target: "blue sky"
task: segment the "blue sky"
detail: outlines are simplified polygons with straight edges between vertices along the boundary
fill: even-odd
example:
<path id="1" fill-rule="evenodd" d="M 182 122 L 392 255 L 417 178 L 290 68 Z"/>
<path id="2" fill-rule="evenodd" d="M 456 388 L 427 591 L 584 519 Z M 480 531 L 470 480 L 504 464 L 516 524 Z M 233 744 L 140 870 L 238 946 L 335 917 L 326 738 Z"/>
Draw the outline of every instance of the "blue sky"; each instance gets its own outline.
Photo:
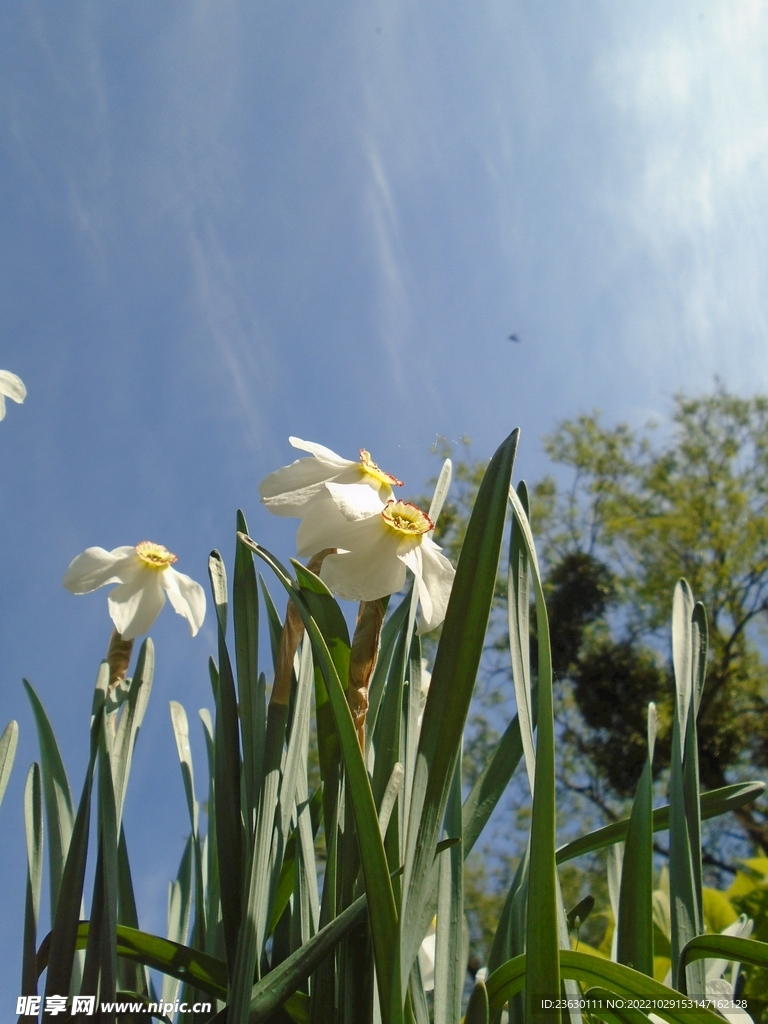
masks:
<path id="1" fill-rule="evenodd" d="M 104 593 L 74 599 L 59 583 L 68 563 L 82 548 L 157 540 L 179 554 L 179 569 L 204 582 L 209 549 L 232 553 L 235 508 L 244 507 L 253 534 L 285 558 L 293 553 L 293 528 L 261 510 L 256 491 L 261 476 L 292 459 L 288 434 L 317 440 L 352 458 L 362 445 L 417 494 L 437 467 L 430 448 L 436 437 L 472 436 L 477 455 L 488 455 L 514 425 L 523 429 L 518 471 L 531 480 L 546 470 L 539 437 L 560 419 L 600 406 L 608 420 L 663 418 L 676 390 L 705 391 L 717 375 L 743 395 L 768 390 L 768 52 L 768 11 L 761 2 L 499 2 L 259 4 L 209 0 L 57 3 L 26 0 L 0 10 L 0 366 L 23 377 L 29 398 L 0 424 L 0 548 L 5 584 L 0 593 L 0 726 L 15 717 L 22 728 L 19 754 L 1 815 L 0 1013 L 7 1016 L 18 989 L 24 872 L 21 793 L 37 742 L 19 679 L 31 679 L 54 721 L 75 792 L 80 790 L 91 687 L 110 632 Z M 186 812 L 167 709 L 168 699 L 182 700 L 191 717 L 210 701 L 205 660 L 215 650 L 212 618 L 192 641 L 182 620 L 166 610 L 153 631 L 159 661 L 154 693 L 134 764 L 126 821 L 144 927 L 163 930 L 166 884 L 182 851 Z"/>

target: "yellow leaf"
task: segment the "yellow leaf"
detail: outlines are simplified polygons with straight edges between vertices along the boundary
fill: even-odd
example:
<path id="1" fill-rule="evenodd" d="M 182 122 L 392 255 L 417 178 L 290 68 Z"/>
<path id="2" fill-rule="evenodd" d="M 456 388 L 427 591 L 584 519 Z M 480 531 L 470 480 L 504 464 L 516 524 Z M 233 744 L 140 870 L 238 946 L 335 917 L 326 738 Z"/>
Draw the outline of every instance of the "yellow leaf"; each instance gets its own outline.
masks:
<path id="1" fill-rule="evenodd" d="M 702 891 L 704 919 L 707 930 L 713 933 L 720 933 L 737 919 L 738 915 L 724 892 L 711 888 L 704 887 Z"/>
<path id="2" fill-rule="evenodd" d="M 654 979 L 659 982 L 663 983 L 671 967 L 671 962 L 670 958 L 662 956 L 654 956 Z"/>

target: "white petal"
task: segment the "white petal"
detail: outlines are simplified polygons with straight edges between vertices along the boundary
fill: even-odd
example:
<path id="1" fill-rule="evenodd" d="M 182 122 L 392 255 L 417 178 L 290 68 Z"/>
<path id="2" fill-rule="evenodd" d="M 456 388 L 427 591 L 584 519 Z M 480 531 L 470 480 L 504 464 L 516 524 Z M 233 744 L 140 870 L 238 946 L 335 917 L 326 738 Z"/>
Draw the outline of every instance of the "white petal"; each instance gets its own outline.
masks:
<path id="1" fill-rule="evenodd" d="M 325 496 L 325 481 L 322 480 L 308 486 L 279 493 L 273 496 L 263 496 L 262 501 L 269 511 L 277 515 L 293 517 L 303 517 L 316 500 Z"/>
<path id="2" fill-rule="evenodd" d="M 159 578 L 160 573 L 153 569 L 146 569 L 136 573 L 132 579 L 111 591 L 108 598 L 109 611 L 116 629 L 124 640 L 129 640 L 148 631 L 154 623 L 165 603 L 165 595 Z"/>
<path id="3" fill-rule="evenodd" d="M 326 491 L 325 498 L 320 498 L 308 509 L 299 526 L 296 539 L 297 551 L 300 557 L 310 557 L 325 548 L 345 547 L 338 542 L 347 525 L 347 521 L 338 509 L 328 493 Z"/>
<path id="4" fill-rule="evenodd" d="M 1 392 L 0 395 L 0 422 L 4 419 L 6 412 L 6 407 L 5 398 Z"/>
<path id="5" fill-rule="evenodd" d="M 380 538 L 387 535 L 391 536 L 384 523 L 382 517 L 378 515 L 352 521 L 348 520 L 341 514 L 328 494 L 326 500 L 319 500 L 307 514 L 300 527 L 297 536 L 298 549 L 301 556 L 306 557 L 325 547 L 333 547 L 347 551 L 368 548 L 377 543 Z"/>
<path id="6" fill-rule="evenodd" d="M 188 576 L 180 573 L 168 566 L 160 575 L 160 583 L 167 593 L 169 600 L 176 612 L 186 618 L 189 624 L 191 636 L 195 636 L 202 624 L 205 616 L 206 606 L 205 592 L 202 587 Z"/>
<path id="7" fill-rule="evenodd" d="M 326 464 L 313 458 L 302 458 L 273 472 L 263 479 L 259 487 L 259 492 L 262 498 L 269 498 L 305 488 L 332 478 L 340 471 L 338 467 Z"/>
<path id="8" fill-rule="evenodd" d="M 433 608 L 430 592 L 423 578 L 423 571 L 421 545 L 417 544 L 405 546 L 401 543 L 398 554 L 402 561 L 413 573 L 419 601 L 421 608 L 421 618 L 431 622 L 433 615 Z"/>
<path id="9" fill-rule="evenodd" d="M 345 518 L 352 521 L 361 519 L 381 513 L 385 506 L 379 496 L 379 483 L 370 478 L 371 483 L 353 483 L 327 482 L 325 486 L 336 506 Z"/>
<path id="10" fill-rule="evenodd" d="M 429 537 L 424 536 L 420 548 L 420 569 L 421 583 L 406 554 L 401 556 L 413 571 L 417 581 L 422 608 L 422 613 L 418 630 L 420 635 L 437 627 L 444 620 L 455 572 L 451 563 L 441 552 L 439 548 Z M 423 599 L 424 591 L 428 592 L 429 603 Z"/>
<path id="11" fill-rule="evenodd" d="M 297 449 L 309 452 L 318 460 L 332 466 L 336 466 L 338 470 L 355 464 L 354 462 L 344 459 L 331 450 L 317 443 L 304 441 L 296 437 L 289 437 L 290 444 Z"/>
<path id="12" fill-rule="evenodd" d="M 736 920 L 719 933 L 722 935 L 748 938 L 751 934 L 754 922 L 742 913 Z M 730 961 L 722 959 L 705 959 L 706 982 L 709 987 L 710 981 L 721 978 L 725 971 Z"/>
<path id="13" fill-rule="evenodd" d="M 0 394 L 9 397 L 15 402 L 21 404 L 24 400 L 27 393 L 25 386 L 20 378 L 16 375 L 8 371 L 0 371 Z"/>
<path id="14" fill-rule="evenodd" d="M 435 986 L 435 964 L 436 942 L 436 935 L 434 931 L 430 931 L 424 939 L 420 947 L 418 955 L 422 984 L 425 992 L 434 990 Z"/>
<path id="15" fill-rule="evenodd" d="M 126 571 L 137 561 L 134 547 L 124 546 L 109 552 L 99 547 L 88 548 L 74 559 L 70 564 L 63 580 L 64 587 L 74 594 L 82 594 L 89 593 L 102 586 L 115 582 L 126 582 Z"/>
<path id="16" fill-rule="evenodd" d="M 706 981 L 706 995 L 708 999 L 732 1002 L 734 995 L 733 986 L 724 978 Z M 743 1007 L 736 1005 L 718 1007 L 719 1011 L 725 1019 L 733 1024 L 747 1024 L 753 1020 Z"/>
<path id="17" fill-rule="evenodd" d="M 327 556 L 319 574 L 331 591 L 348 600 L 374 600 L 399 591 L 405 582 L 405 566 L 397 554 L 397 538 L 386 531 L 382 531 L 376 521 L 380 516 L 347 525 L 346 533 L 357 532 L 355 542 L 345 553 Z"/>

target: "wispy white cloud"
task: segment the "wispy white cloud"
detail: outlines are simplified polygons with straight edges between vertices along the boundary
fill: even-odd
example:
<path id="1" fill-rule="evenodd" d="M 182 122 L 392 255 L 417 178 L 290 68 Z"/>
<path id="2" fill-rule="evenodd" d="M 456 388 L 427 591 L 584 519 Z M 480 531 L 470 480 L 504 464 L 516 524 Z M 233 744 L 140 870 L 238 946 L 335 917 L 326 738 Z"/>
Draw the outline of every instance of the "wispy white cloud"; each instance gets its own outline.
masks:
<path id="1" fill-rule="evenodd" d="M 625 33 L 621 42 L 602 54 L 595 70 L 609 106 L 614 108 L 618 136 L 628 146 L 620 171 L 604 194 L 604 207 L 622 238 L 624 252 L 631 248 L 666 278 L 666 287 L 658 297 L 655 313 L 634 311 L 643 333 L 630 332 L 636 338 L 656 338 L 658 351 L 675 347 L 695 375 L 726 365 L 737 386 L 764 386 L 768 378 L 761 355 L 768 326 L 768 236 L 762 226 L 768 213 L 768 69 L 768 8 L 755 0 L 740 3 L 681 6 L 674 18 L 651 19 L 640 31 Z"/>
<path id="2" fill-rule="evenodd" d="M 206 327 L 206 333 L 221 357 L 245 432 L 245 438 L 251 450 L 259 448 L 267 431 L 264 411 L 265 399 L 278 375 L 275 352 L 262 342 L 255 312 L 244 294 L 240 279 L 214 225 L 208 217 L 203 226 L 188 223 L 189 258 L 194 277 L 194 296 Z"/>
<path id="3" fill-rule="evenodd" d="M 233 251 L 231 211 L 242 205 L 252 186 L 246 171 L 250 125 L 246 75 L 248 47 L 243 35 L 244 9 L 239 3 L 221 5 L 199 0 L 176 7 L 161 46 L 168 64 L 163 93 L 155 95 L 154 119 L 151 130 L 154 146 L 148 153 L 143 179 L 152 182 L 150 195 L 162 217 L 175 226 L 179 234 L 179 256 L 191 270 L 191 305 L 197 343 L 202 350 L 195 361 L 214 389 L 218 380 L 220 398 L 230 394 L 233 400 L 222 407 L 224 418 L 236 414 L 247 446 L 252 450 L 264 444 L 272 394 L 281 376 L 276 344 L 268 344 L 258 311 L 251 296 L 252 259 L 238 260 Z"/>
<path id="4" fill-rule="evenodd" d="M 370 139 L 365 149 L 369 170 L 364 205 L 370 227 L 369 244 L 372 250 L 377 280 L 377 307 L 376 326 L 380 341 L 388 355 L 391 375 L 401 398 L 406 394 L 408 338 L 412 328 L 410 304 L 407 285 L 408 276 L 407 263 L 400 236 L 399 218 L 390 183 L 375 141 Z"/>
<path id="5" fill-rule="evenodd" d="M 57 219 L 65 212 L 69 216 L 75 240 L 80 243 L 99 279 L 108 275 L 108 258 L 103 229 L 108 218 L 113 162 L 110 131 L 110 111 L 103 48 L 103 9 L 89 0 L 68 11 L 53 16 L 49 5 L 33 1 L 18 9 L 18 16 L 25 23 L 24 52 L 5 62 L 0 102 L 0 121 L 9 141 L 5 155 L 25 174 L 38 203 Z M 56 147 L 56 161 L 50 159 L 52 144 Z M 32 73 L 35 78 L 34 87 L 27 77 Z"/>

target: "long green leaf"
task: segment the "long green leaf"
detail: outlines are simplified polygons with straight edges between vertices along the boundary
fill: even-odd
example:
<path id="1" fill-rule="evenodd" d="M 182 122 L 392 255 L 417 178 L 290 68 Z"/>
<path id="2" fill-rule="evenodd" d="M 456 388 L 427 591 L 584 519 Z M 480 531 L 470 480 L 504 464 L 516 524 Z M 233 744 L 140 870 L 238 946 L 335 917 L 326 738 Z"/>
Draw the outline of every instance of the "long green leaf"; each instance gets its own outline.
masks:
<path id="1" fill-rule="evenodd" d="M 672 639 L 673 661 L 675 680 L 676 716 L 680 726 L 682 740 L 688 717 L 688 711 L 692 699 L 693 679 L 693 662 L 694 654 L 692 628 L 692 619 L 694 607 L 694 599 L 689 585 L 686 580 L 680 579 L 675 588 L 673 602 L 672 625 Z M 678 756 L 682 759 L 682 748 Z"/>
<path id="2" fill-rule="evenodd" d="M 219 998 L 225 998 L 227 989 L 227 968 L 226 963 L 187 946 L 138 930 L 118 925 L 116 931 L 118 956 L 130 959 L 191 984 L 202 991 Z M 49 964 L 51 937 L 50 933 L 41 944 L 37 959 L 38 978 Z M 76 948 L 85 949 L 89 932 L 89 921 L 79 922 L 76 934 Z"/>
<path id="3" fill-rule="evenodd" d="M 186 711 L 180 703 L 171 700 L 169 706 L 188 808 L 190 821 L 193 858 L 195 916 L 192 943 L 197 949 L 205 949 L 206 935 L 206 917 L 204 872 L 201 837 L 199 831 L 199 807 L 195 792 L 193 763 L 189 738 L 189 729 Z"/>
<path id="4" fill-rule="evenodd" d="M 637 1008 L 617 1005 L 618 1001 L 613 993 L 606 989 L 599 986 L 593 986 L 584 993 L 584 1000 L 589 1002 L 591 1016 L 604 1020 L 609 1024 L 648 1024 L 650 1017 Z"/>
<path id="5" fill-rule="evenodd" d="M 722 1024 L 722 1018 L 712 1011 L 700 1006 L 680 1007 L 680 993 L 641 973 L 602 957 L 573 950 L 559 950 L 561 977 L 574 979 L 588 985 L 604 988 L 620 997 L 641 1000 L 655 1000 L 654 1013 L 673 1024 Z M 525 984 L 527 954 L 523 954 L 498 968 L 487 980 L 486 985 L 488 992 L 491 1018 L 499 1013 L 511 996 L 522 990 Z M 556 999 L 560 994 L 559 989 L 555 992 L 535 993 L 537 998 Z"/>
<path id="6" fill-rule="evenodd" d="M 277 824 L 278 799 L 285 732 L 289 709 L 287 705 L 271 702 L 268 711 L 261 793 L 254 839 L 247 869 L 248 885 L 229 996 L 229 1021 L 233 1024 L 243 1024 L 247 1017 L 253 978 L 259 967 L 261 957 L 267 937 L 267 930 L 276 881 L 271 872 L 271 857 Z"/>
<path id="7" fill-rule="evenodd" d="M 210 995 L 220 998 L 226 996 L 226 964 L 222 961 L 209 956 L 204 953 L 153 935 L 119 925 L 116 931 L 118 955 L 143 964 L 148 967 L 173 976 Z M 87 936 L 88 921 L 81 926 Z"/>
<path id="8" fill-rule="evenodd" d="M 529 844 L 519 862 L 504 904 L 497 926 L 488 960 L 488 968 L 491 973 L 508 961 L 514 959 L 524 952 L 525 946 L 526 918 L 530 845 Z M 524 1008 L 520 1006 L 518 1015 L 522 1017 Z"/>
<path id="9" fill-rule="evenodd" d="M 766 785 L 762 782 L 748 782 L 733 784 L 700 794 L 701 820 L 708 820 L 750 803 L 761 797 L 765 791 Z M 558 863 L 563 863 L 581 856 L 625 840 L 629 823 L 629 817 L 598 829 L 564 845 L 557 850 L 556 858 Z M 666 831 L 669 827 L 669 805 L 663 805 L 653 811 L 653 832 Z"/>
<path id="10" fill-rule="evenodd" d="M 326 857 L 319 921 L 321 928 L 330 923 L 337 916 L 336 909 L 338 901 L 337 868 L 338 859 L 337 852 L 339 838 L 338 817 L 339 812 L 344 813 L 344 789 L 337 781 L 338 798 L 332 802 L 332 818 L 326 817 L 324 812 L 324 822 Z M 311 1024 L 323 1024 L 334 1019 L 336 1012 L 336 964 L 337 956 L 334 950 L 317 967 L 312 979 L 311 990 L 310 1019 Z M 323 690 L 327 697 L 327 691 L 323 682 Z"/>
<path id="11" fill-rule="evenodd" d="M 464 930 L 464 854 L 461 830 L 461 752 L 454 770 L 454 777 L 446 814 L 446 829 L 450 837 L 459 841 L 438 855 L 439 866 L 434 995 L 435 1020 L 445 1024 L 459 1024 L 461 1016 L 461 1003 L 466 973 L 467 953 L 463 940 Z"/>
<path id="12" fill-rule="evenodd" d="M 411 967 L 423 938 L 423 922 L 432 884 L 434 854 L 439 837 L 469 705 L 482 653 L 495 588 L 506 512 L 506 499 L 520 431 L 515 430 L 497 450 L 484 476 L 467 529 L 436 656 L 419 739 L 412 790 L 403 887 L 401 990 L 405 992 Z"/>
<path id="13" fill-rule="evenodd" d="M 389 838 L 388 855 L 391 867 L 401 863 L 405 853 L 404 846 L 412 803 L 411 796 L 424 702 L 421 638 L 416 629 L 418 602 L 418 590 L 412 584 L 401 605 L 407 614 L 396 648 L 403 671 L 390 674 L 388 686 L 394 686 L 394 692 L 388 695 L 389 702 L 401 708 L 399 727 L 383 731 L 377 740 L 396 737 L 404 773 L 399 819 Z M 429 508 L 428 515 L 433 524 L 437 524 L 450 486 L 452 471 L 451 459 L 446 459 L 441 469 Z M 411 998 L 414 1012 L 423 1016 L 426 1002 L 417 962 L 415 960 L 410 979 Z M 399 756 L 394 744 L 388 746 L 386 759 L 379 755 L 384 753 L 378 741 L 376 747 L 376 765 L 385 771 L 392 766 L 392 756 Z M 374 794 L 378 801 L 377 786 L 374 778 Z"/>
<path id="14" fill-rule="evenodd" d="M 297 787 L 309 740 L 310 709 L 313 684 L 313 665 L 311 644 L 305 637 L 300 649 L 300 666 L 297 678 L 297 686 L 293 702 L 293 711 L 280 790 L 280 822 L 283 847 L 287 841 L 291 828 L 291 820 L 295 810 Z"/>
<path id="15" fill-rule="evenodd" d="M 124 826 L 121 826 L 118 848 L 118 924 L 137 929 L 139 925 L 126 841 Z M 118 982 L 120 989 L 135 991 L 148 997 L 149 987 L 147 975 L 142 966 L 120 959 L 118 965 Z"/>
<path id="16" fill-rule="evenodd" d="M 342 683 L 339 677 L 334 659 L 310 610 L 310 592 L 324 598 L 331 595 L 320 579 L 307 571 L 302 572 L 302 588 L 298 588 L 284 569 L 271 554 L 247 537 L 241 537 L 243 541 L 272 568 L 298 610 L 311 641 L 315 657 L 322 671 L 342 750 L 353 807 L 369 904 L 369 914 L 377 968 L 383 1024 L 399 1024 L 402 1020 L 402 1002 L 400 998 L 396 908 L 384 849 L 379 832 L 377 816 L 370 784 Z M 334 646 L 337 656 L 343 653 L 336 642 Z M 322 602 L 314 602 L 316 608 Z"/>
<path id="17" fill-rule="evenodd" d="M 292 950 L 305 943 L 318 931 L 320 914 L 320 899 L 317 874 L 314 841 L 319 826 L 322 807 L 322 792 L 314 793 L 310 799 L 308 774 L 309 744 L 308 737 L 310 725 L 307 720 L 305 741 L 301 745 L 301 763 L 297 778 L 296 797 L 295 890 L 297 894 L 298 907 L 294 914 L 294 925 L 292 943 Z"/>
<path id="18" fill-rule="evenodd" d="M 487 989 L 482 981 L 478 981 L 473 990 L 467 1007 L 467 1011 L 464 1020 L 464 1024 L 489 1024 L 489 1005 Z"/>
<path id="19" fill-rule="evenodd" d="M 495 747 L 464 802 L 462 813 L 465 857 L 471 851 L 499 801 L 518 765 L 523 754 L 523 748 L 519 721 L 519 717 L 515 715 Z M 532 724 L 535 729 L 537 709 L 537 687 L 534 685 L 532 695 Z"/>
<path id="20" fill-rule="evenodd" d="M 168 884 L 168 896 L 166 936 L 169 941 L 186 946 L 192 899 L 192 866 L 194 854 L 194 837 L 190 834 L 184 847 L 176 879 Z M 162 991 L 163 1002 L 174 1002 L 179 992 L 180 982 L 175 976 L 168 975 L 163 978 Z"/>
<path id="21" fill-rule="evenodd" d="M 272 869 L 274 873 L 281 872 L 291 832 L 292 821 L 296 819 L 297 824 L 293 834 L 299 839 L 295 861 L 295 876 L 294 899 L 291 918 L 290 945 L 291 952 L 307 941 L 316 932 L 319 921 L 319 904 L 310 809 L 308 805 L 308 787 L 307 770 L 310 729 L 310 710 L 314 679 L 311 642 L 305 637 L 302 644 L 294 711 L 280 792 L 281 836 Z"/>
<path id="22" fill-rule="evenodd" d="M 452 462 L 449 458 L 444 460 L 433 494 L 428 512 L 429 517 L 433 524 L 437 524 L 438 520 L 446 499 L 450 486 L 452 475 Z"/>
<path id="23" fill-rule="evenodd" d="M 123 703 L 113 749 L 113 768 L 118 830 L 120 825 L 135 744 L 144 716 L 150 695 L 154 676 L 154 648 L 152 640 L 148 638 L 142 643 L 127 698 Z"/>
<path id="24" fill-rule="evenodd" d="M 97 829 L 97 858 L 90 911 L 90 926 L 85 952 L 82 980 L 79 988 L 80 994 L 97 995 L 99 989 L 100 961 L 103 937 L 106 933 L 104 898 L 105 894 L 104 879 L 104 865 L 102 845 Z"/>
<path id="25" fill-rule="evenodd" d="M 244 804 L 248 811 L 247 820 L 252 821 L 255 814 L 261 783 L 261 764 L 257 752 L 263 750 L 266 725 L 264 701 L 260 697 L 258 682 L 258 643 L 259 621 L 258 589 L 252 552 L 240 543 L 236 542 L 233 588 L 233 613 L 235 656 L 243 748 Z M 247 535 L 248 529 L 244 514 L 238 509 L 236 530 Z"/>
<path id="26" fill-rule="evenodd" d="M 509 640 L 513 681 L 518 713 L 519 729 L 531 793 L 534 793 L 535 763 L 534 724 L 530 673 L 529 628 L 530 596 L 529 584 L 530 564 L 522 531 L 513 516 L 511 527 L 508 573 L 507 577 Z M 525 482 L 521 481 L 517 489 L 517 494 L 526 517 L 529 513 L 528 491 Z"/>
<path id="27" fill-rule="evenodd" d="M 414 627 L 414 617 L 411 611 L 411 593 L 403 600 L 386 625 L 383 634 L 391 624 L 397 624 L 397 629 L 387 638 L 390 649 L 388 661 L 389 668 L 378 711 L 372 743 L 369 747 L 369 759 L 374 756 L 372 787 L 377 806 L 381 809 L 386 790 L 396 765 L 403 763 L 403 700 L 407 674 L 410 663 L 409 654 Z M 391 821 L 390 829 L 385 840 L 390 870 L 402 864 L 402 837 L 403 815 L 396 815 Z M 373 730 L 367 730 L 368 740 Z"/>
<path id="28" fill-rule="evenodd" d="M 697 726 L 696 722 L 707 671 L 708 647 L 708 630 L 706 612 L 702 603 L 697 601 L 692 612 L 691 633 L 693 652 L 692 662 L 691 699 L 685 735 L 683 762 L 683 786 L 687 827 L 692 861 L 694 894 L 697 905 L 697 916 L 700 930 L 703 930 L 703 899 L 702 894 L 703 882 L 701 844 L 700 794 Z M 698 981 L 704 991 L 705 980 L 703 971 L 698 970 Z"/>
<path id="29" fill-rule="evenodd" d="M 18 724 L 14 719 L 8 724 L 0 737 L 0 803 L 1 805 L 8 784 L 14 761 L 17 748 L 19 731 Z"/>
<path id="30" fill-rule="evenodd" d="M 216 693 L 215 748 L 215 802 L 217 847 L 224 933 L 228 963 L 234 969 L 241 918 L 241 899 L 243 874 L 240 782 L 241 770 L 238 714 L 234 680 L 226 642 L 227 608 L 228 604 L 226 575 L 222 558 L 216 550 L 209 556 L 209 573 L 218 626 L 218 683 Z"/>
<path id="31" fill-rule="evenodd" d="M 34 689 L 26 679 L 22 681 L 31 704 L 38 736 L 41 758 L 41 770 L 46 816 L 49 874 L 49 891 L 51 920 L 55 917 L 63 873 L 75 820 L 71 791 L 57 742 L 48 717 Z"/>
<path id="32" fill-rule="evenodd" d="M 297 580 L 304 594 L 308 609 L 327 644 L 336 673 L 344 688 L 347 686 L 351 648 L 347 623 L 339 606 L 324 584 L 300 563 L 294 559 L 293 563 L 297 576 Z M 323 784 L 323 809 L 327 844 L 330 824 L 337 816 L 336 804 L 341 784 L 341 751 L 335 717 L 322 670 L 318 668 L 315 679 L 315 707 L 317 738 L 321 777 Z"/>
<path id="33" fill-rule="evenodd" d="M 287 906 L 293 891 L 297 853 L 296 844 L 299 837 L 298 825 L 286 843 L 283 863 L 272 909 L 272 913 L 268 930 L 268 934 L 272 933 Z M 322 793 L 320 787 L 309 799 L 302 803 L 299 809 L 299 816 L 306 809 L 310 816 L 310 823 L 309 842 L 312 849 L 315 836 L 319 827 L 322 803 Z M 314 855 L 312 861 L 314 866 Z"/>
<path id="34" fill-rule="evenodd" d="M 413 965 L 409 979 L 408 1000 L 406 1004 L 406 1021 L 410 1024 L 430 1024 L 430 1018 L 429 1007 L 420 968 L 419 956 L 417 957 Z M 407 1016 L 410 1009 L 412 1017 Z"/>
<path id="35" fill-rule="evenodd" d="M 300 588 L 306 607 L 323 638 L 333 662 L 338 679 L 346 683 L 348 677 L 351 646 L 346 622 L 341 609 L 331 593 L 321 579 L 294 558 L 291 562 L 296 573 L 296 580 Z"/>
<path id="36" fill-rule="evenodd" d="M 250 1006 L 249 1024 L 258 1024 L 266 1019 L 302 984 L 349 930 L 362 919 L 366 911 L 367 901 L 366 896 L 362 896 L 322 929 L 304 946 L 293 953 L 253 987 Z"/>
<path id="37" fill-rule="evenodd" d="M 259 574 L 259 581 L 266 608 L 269 631 L 273 667 L 277 665 L 279 647 L 283 624 L 276 606 L 273 600 L 263 577 Z"/>
<path id="38" fill-rule="evenodd" d="M 417 595 L 415 592 L 412 596 L 412 615 L 413 623 L 410 634 L 410 647 L 406 672 L 406 687 L 401 707 L 401 735 L 400 739 L 401 757 L 404 768 L 403 798 L 400 803 L 401 811 L 401 832 L 404 837 L 407 833 L 408 821 L 411 805 L 411 795 L 420 730 L 419 721 L 423 710 L 424 698 L 422 691 L 422 648 L 421 639 L 416 630 Z"/>
<path id="39" fill-rule="evenodd" d="M 694 600 L 686 580 L 681 579 L 676 586 L 673 600 L 672 640 L 676 695 L 670 771 L 670 856 L 669 860 L 672 976 L 677 979 L 682 948 L 703 930 L 700 911 L 702 894 L 698 890 L 699 873 L 694 864 L 700 856 L 700 849 L 693 846 L 698 836 L 692 834 L 690 816 L 686 806 L 686 789 L 691 800 L 691 779 L 684 766 L 684 755 L 689 735 L 695 744 L 695 703 L 693 697 L 697 649 L 694 640 Z M 705 986 L 703 969 L 699 966 L 688 971 L 688 984 L 693 986 L 693 994 L 703 998 Z M 693 789 L 698 790 L 698 780 L 694 780 Z"/>
<path id="40" fill-rule="evenodd" d="M 112 770 L 113 764 L 112 735 L 109 727 L 100 729 L 98 758 L 99 764 L 99 834 L 103 862 L 104 908 L 103 929 L 100 938 L 100 964 L 99 997 L 111 1001 L 115 996 L 117 985 L 117 963 L 116 940 L 118 893 L 118 832 L 116 798 Z"/>
<path id="41" fill-rule="evenodd" d="M 533 581 L 536 607 L 538 651 L 539 655 L 536 765 L 530 838 L 530 859 L 527 921 L 526 1016 L 529 1021 L 543 1020 L 551 1015 L 542 1012 L 536 1001 L 538 993 L 560 991 L 559 964 L 557 954 L 559 943 L 559 918 L 562 912 L 555 858 L 555 744 L 552 681 L 552 664 L 547 611 L 533 539 L 525 509 L 516 492 L 510 487 L 509 498 L 527 556 Z"/>
<path id="42" fill-rule="evenodd" d="M 23 945 L 21 995 L 37 995 L 36 947 L 39 916 L 43 861 L 43 819 L 41 782 L 39 765 L 35 762 L 30 767 L 26 780 L 24 796 L 24 814 L 27 862 L 26 894 Z"/>
<path id="43" fill-rule="evenodd" d="M 653 890 L 653 840 L 652 817 L 653 786 L 652 765 L 656 733 L 656 707 L 650 703 L 648 710 L 648 748 L 647 757 L 632 807 L 624 854 L 619 899 L 617 930 L 617 958 L 619 962 L 652 977 L 654 968 L 652 896 Z"/>
<path id="44" fill-rule="evenodd" d="M 69 991 L 74 963 L 87 857 L 94 769 L 99 747 L 99 735 L 104 726 L 104 705 L 109 682 L 109 664 L 102 662 L 99 672 L 94 700 L 94 710 L 90 733 L 90 754 L 84 784 L 61 878 L 61 886 L 51 933 L 50 952 L 45 995 L 57 995 Z"/>
<path id="45" fill-rule="evenodd" d="M 691 940 L 682 951 L 680 960 L 679 985 L 681 991 L 685 992 L 685 968 L 691 963 L 706 958 L 725 959 L 768 969 L 768 943 L 749 938 L 742 938 L 724 935 L 702 935 Z"/>
<path id="46" fill-rule="evenodd" d="M 198 805 L 195 795 L 194 774 L 189 736 L 189 729 L 187 716 L 183 705 L 173 700 L 168 703 L 176 746 L 181 769 L 184 788 L 187 803 L 191 829 L 193 836 L 198 834 Z"/>
<path id="47" fill-rule="evenodd" d="M 397 607 L 389 616 L 384 624 L 381 635 L 379 653 L 369 687 L 369 706 L 366 727 L 366 748 L 370 749 L 378 724 L 378 716 L 395 652 L 401 642 L 400 637 L 409 616 L 411 596 L 409 591 Z"/>
<path id="48" fill-rule="evenodd" d="M 206 937 L 205 952 L 218 957 L 224 957 L 222 930 L 218 926 L 221 920 L 221 912 L 215 802 L 215 751 L 214 728 L 208 709 L 200 709 L 198 713 L 203 727 L 208 767 L 209 783 L 207 806 L 208 829 L 205 844 L 205 856 L 203 860 L 205 867 L 205 905 Z"/>
<path id="49" fill-rule="evenodd" d="M 115 938 L 117 919 L 118 887 L 116 806 L 114 785 L 113 730 L 114 716 L 108 716 L 98 736 L 98 799 L 97 860 L 91 905 L 91 927 L 87 944 L 81 991 L 87 994 L 100 995 L 106 1000 L 114 999 L 117 986 L 117 960 Z"/>
<path id="50" fill-rule="evenodd" d="M 116 930 L 118 954 L 184 982 L 218 998 L 226 996 L 226 963 L 196 949 L 119 924 Z M 250 1023 L 261 1021 L 284 1003 L 352 926 L 358 923 L 366 913 L 367 898 L 362 895 L 340 915 L 253 988 Z M 41 943 L 37 959 L 38 978 L 48 966 L 50 954 L 50 934 Z M 84 949 L 88 939 L 89 921 L 80 922 L 77 932 L 77 949 Z"/>

